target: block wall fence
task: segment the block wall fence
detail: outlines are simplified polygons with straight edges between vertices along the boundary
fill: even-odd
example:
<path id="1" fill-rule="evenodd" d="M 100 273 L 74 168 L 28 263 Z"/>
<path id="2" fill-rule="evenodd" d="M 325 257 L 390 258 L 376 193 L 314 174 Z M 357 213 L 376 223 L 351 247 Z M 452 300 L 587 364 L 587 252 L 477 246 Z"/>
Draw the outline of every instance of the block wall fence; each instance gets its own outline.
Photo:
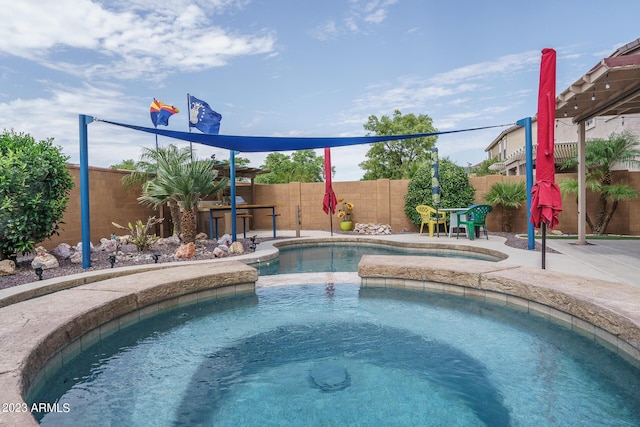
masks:
<path id="1" fill-rule="evenodd" d="M 112 221 L 123 225 L 141 218 L 144 222 L 148 216 L 160 216 L 162 212 L 140 205 L 137 200 L 140 193 L 140 187 L 126 190 L 122 187 L 121 180 L 128 172 L 119 170 L 89 167 L 91 239 L 95 245 L 103 237 L 109 237 L 111 233 L 124 234 L 111 225 Z M 301 215 L 301 230 L 329 230 L 329 217 L 321 210 L 325 187 L 324 183 L 304 183 L 295 182 L 287 184 L 255 184 L 253 188 L 247 184 L 237 184 L 237 194 L 243 196 L 248 203 L 265 204 L 276 203 L 277 228 L 283 230 L 295 230 L 298 208 Z M 381 179 L 374 181 L 333 182 L 334 190 L 337 196 L 353 203 L 354 207 L 353 222 L 389 224 L 394 232 L 415 232 L 419 229 L 409 221 L 404 212 L 404 199 L 409 181 Z M 52 248 L 63 242 L 74 245 L 81 240 L 79 165 L 68 165 L 75 182 L 59 236 L 41 243 L 47 248 Z M 620 202 L 612 221 L 607 230 L 608 234 L 640 235 L 640 222 L 633 220 L 632 212 L 640 212 L 640 199 L 629 202 Z M 563 202 L 563 211 L 560 216 L 558 229 L 566 233 L 577 233 L 577 200 L 573 197 L 564 197 Z M 476 203 L 485 203 L 484 197 L 494 183 L 502 181 L 522 181 L 525 177 L 492 175 L 484 177 L 471 177 L 470 182 L 476 189 Z M 271 217 L 268 210 L 254 210 L 250 229 L 266 230 L 271 229 Z M 527 232 L 527 215 L 525 203 L 512 214 L 513 232 Z M 640 172 L 614 172 L 614 180 L 625 182 L 640 190 Z M 488 231 L 502 231 L 502 208 L 497 205 L 488 217 Z M 157 227 L 156 234 L 167 237 L 171 228 L 168 212 L 165 208 L 165 225 Z M 206 213 L 199 213 L 198 231 L 208 232 L 208 217 Z M 588 192 L 587 211 L 594 216 L 597 198 Z M 575 178 L 577 174 L 558 174 L 555 179 Z M 339 231 L 339 220 L 335 215 L 333 221 L 334 231 Z"/>

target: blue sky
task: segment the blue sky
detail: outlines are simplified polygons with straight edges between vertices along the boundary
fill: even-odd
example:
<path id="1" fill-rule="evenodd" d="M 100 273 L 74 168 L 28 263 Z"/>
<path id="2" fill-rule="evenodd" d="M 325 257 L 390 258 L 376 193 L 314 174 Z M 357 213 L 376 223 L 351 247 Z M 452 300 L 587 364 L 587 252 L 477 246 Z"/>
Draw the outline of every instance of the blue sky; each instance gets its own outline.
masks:
<path id="1" fill-rule="evenodd" d="M 77 0 L 0 0 L 0 127 L 28 133 L 40 140 L 51 136 L 73 163 L 78 163 L 78 113 L 116 121 L 152 127 L 148 109 L 154 97 L 183 110 L 171 118 L 168 129 L 187 131 L 187 92 L 206 101 L 222 115 L 221 134 L 271 136 L 362 136 L 369 115 L 390 115 L 395 111 L 430 115 L 439 131 L 505 124 L 536 114 L 540 56 L 543 47 L 557 49 L 557 92 L 561 92 L 618 47 L 640 37 L 637 28 L 638 1 L 522 2 L 505 1 L 343 0 L 155 0 L 115 0 L 103 1 Z M 89 164 L 105 167 L 129 158 L 138 159 L 142 147 L 154 147 L 155 137 L 102 123 L 89 124 Z M 437 144 L 440 154 L 464 166 L 485 159 L 484 149 L 500 132 L 501 128 L 440 136 Z M 364 160 L 368 145 L 332 149 L 336 181 L 358 180 L 364 174 L 357 165 Z M 228 158 L 228 151 L 195 145 L 197 157 Z M 268 153 L 246 153 L 253 167 L 259 167 Z M 161 145 L 175 141 L 160 137 Z"/>

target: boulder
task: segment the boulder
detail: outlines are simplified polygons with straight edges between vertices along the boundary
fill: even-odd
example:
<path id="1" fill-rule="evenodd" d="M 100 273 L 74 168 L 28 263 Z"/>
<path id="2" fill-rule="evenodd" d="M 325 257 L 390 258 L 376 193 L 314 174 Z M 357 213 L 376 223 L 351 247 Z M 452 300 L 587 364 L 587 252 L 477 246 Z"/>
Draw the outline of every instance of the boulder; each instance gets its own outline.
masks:
<path id="1" fill-rule="evenodd" d="M 11 275 L 15 274 L 15 263 L 11 260 L 6 259 L 1 261 L 0 262 L 0 276 Z"/>
<path id="2" fill-rule="evenodd" d="M 72 248 L 69 244 L 65 243 L 60 243 L 60 244 L 50 251 L 50 253 L 60 259 L 67 259 L 71 257 L 71 256 L 74 252 Z"/>
<path id="3" fill-rule="evenodd" d="M 229 246 L 232 244 L 232 239 L 230 235 L 228 234 L 224 234 L 218 241 L 219 246 L 220 245 L 224 245 Z"/>
<path id="4" fill-rule="evenodd" d="M 72 264 L 81 264 L 82 262 L 83 256 L 81 251 L 77 251 L 71 255 L 69 259 Z"/>
<path id="5" fill-rule="evenodd" d="M 75 248 L 76 248 L 77 251 L 82 251 L 82 242 L 78 242 L 78 243 Z M 93 243 L 90 242 L 90 252 L 93 252 L 95 249 Z"/>
<path id="6" fill-rule="evenodd" d="M 198 233 L 195 237 L 195 240 L 198 241 L 206 240 L 208 239 L 208 235 L 206 233 L 200 232 L 202 233 Z"/>
<path id="7" fill-rule="evenodd" d="M 216 247 L 213 251 L 213 257 L 218 258 L 227 257 L 228 255 L 228 250 L 226 251 L 222 250 L 220 247 Z"/>
<path id="8" fill-rule="evenodd" d="M 39 265 L 43 270 L 50 269 L 59 268 L 59 262 L 55 256 L 46 252 L 38 252 L 38 254 L 31 263 L 32 268 L 36 268 Z"/>
<path id="9" fill-rule="evenodd" d="M 193 242 L 189 242 L 191 243 L 181 245 L 176 251 L 174 254 L 174 258 L 179 259 L 190 259 L 194 257 L 195 255 L 195 245 Z"/>
<path id="10" fill-rule="evenodd" d="M 180 244 L 180 240 L 178 236 L 174 235 L 166 238 L 161 238 L 157 240 L 156 245 L 161 245 Z"/>
<path id="11" fill-rule="evenodd" d="M 235 241 L 237 242 L 233 242 L 229 248 L 229 253 L 232 254 L 239 255 L 244 253 L 244 248 L 241 242 Z"/>
<path id="12" fill-rule="evenodd" d="M 102 251 L 111 252 L 115 252 L 117 249 L 117 241 L 114 239 L 109 239 L 103 238 L 100 240 L 101 244 L 98 250 Z"/>

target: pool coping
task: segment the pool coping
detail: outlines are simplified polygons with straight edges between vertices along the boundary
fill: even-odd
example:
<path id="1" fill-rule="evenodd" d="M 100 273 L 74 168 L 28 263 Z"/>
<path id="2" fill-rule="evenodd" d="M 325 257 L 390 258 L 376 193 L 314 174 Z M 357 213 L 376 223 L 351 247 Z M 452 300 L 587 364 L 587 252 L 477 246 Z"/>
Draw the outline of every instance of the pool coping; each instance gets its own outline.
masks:
<path id="1" fill-rule="evenodd" d="M 626 284 L 504 263 L 493 263 L 484 261 L 412 256 L 396 257 L 385 255 L 364 255 L 361 259 L 358 269 L 362 287 L 383 287 L 442 293 L 498 303 L 539 316 L 564 326 L 594 341 L 618 354 L 634 366 L 640 366 L 640 288 Z"/>
<path id="2" fill-rule="evenodd" d="M 183 265 L 132 274 L 81 285 L 29 299 L 0 308 L 0 349 L 0 387 L 3 397 L 0 410 L 0 425 L 39 426 L 25 402 L 31 388 L 40 384 L 80 352 L 117 331 L 168 309 L 216 298 L 225 298 L 243 294 L 255 294 L 255 283 L 258 278 L 257 270 L 238 261 L 226 261 L 197 265 Z"/>

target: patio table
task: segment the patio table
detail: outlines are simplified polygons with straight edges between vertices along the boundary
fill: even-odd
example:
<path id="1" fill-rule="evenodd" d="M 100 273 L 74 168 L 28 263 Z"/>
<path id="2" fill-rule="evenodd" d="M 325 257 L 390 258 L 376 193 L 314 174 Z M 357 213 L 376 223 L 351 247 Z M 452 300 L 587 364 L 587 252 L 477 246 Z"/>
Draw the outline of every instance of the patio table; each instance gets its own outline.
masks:
<path id="1" fill-rule="evenodd" d="M 245 209 L 249 210 L 262 209 L 271 209 L 272 222 L 273 230 L 273 238 L 276 239 L 276 216 L 275 209 L 277 205 L 275 204 L 241 204 L 237 205 L 237 209 Z M 214 232 L 213 227 L 213 223 L 214 219 L 213 212 L 216 211 L 231 211 L 232 207 L 229 205 L 211 205 L 207 206 L 202 206 L 197 209 L 203 211 L 209 211 L 209 231 L 210 239 L 213 239 Z M 217 220 L 216 223 L 216 229 L 215 233 L 216 239 L 218 238 L 217 225 Z"/>
<path id="2" fill-rule="evenodd" d="M 448 212 L 450 220 L 449 225 L 449 234 L 448 234 L 451 239 L 452 236 L 453 227 L 458 228 L 458 222 L 456 212 L 468 210 L 468 207 L 463 207 L 461 208 L 440 208 L 437 210 L 441 211 Z"/>

